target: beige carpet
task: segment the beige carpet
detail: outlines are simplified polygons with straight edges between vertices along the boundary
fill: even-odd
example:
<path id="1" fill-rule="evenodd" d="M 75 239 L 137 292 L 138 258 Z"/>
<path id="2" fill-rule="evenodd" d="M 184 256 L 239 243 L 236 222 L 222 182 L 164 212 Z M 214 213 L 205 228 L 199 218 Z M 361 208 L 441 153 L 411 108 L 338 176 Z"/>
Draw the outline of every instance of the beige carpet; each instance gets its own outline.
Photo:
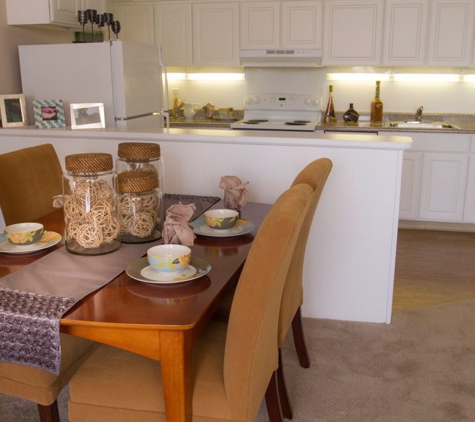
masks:
<path id="1" fill-rule="evenodd" d="M 323 320 L 305 319 L 305 331 L 312 364 L 308 370 L 299 367 L 290 337 L 284 352 L 285 373 L 294 411 L 294 421 L 345 422 L 426 422 L 475 421 L 475 299 L 436 306 L 420 310 L 396 312 L 390 325 Z M 0 422 L 34 422 L 38 420 L 35 405 L 0 395 Z M 67 390 L 61 394 L 61 414 L 66 415 Z M 259 422 L 268 420 L 263 406 L 257 418 Z"/>

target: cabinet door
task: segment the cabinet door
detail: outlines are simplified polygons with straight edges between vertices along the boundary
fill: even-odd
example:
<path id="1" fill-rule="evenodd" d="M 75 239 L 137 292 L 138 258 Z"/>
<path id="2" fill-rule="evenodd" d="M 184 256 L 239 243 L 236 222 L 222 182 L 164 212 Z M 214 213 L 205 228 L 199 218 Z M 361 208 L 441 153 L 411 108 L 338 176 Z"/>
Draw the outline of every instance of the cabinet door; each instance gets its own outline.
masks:
<path id="1" fill-rule="evenodd" d="M 93 9 L 97 11 L 98 14 L 103 14 L 101 13 L 107 12 L 105 2 L 105 0 L 82 0 L 81 3 L 81 10 Z"/>
<path id="2" fill-rule="evenodd" d="M 451 222 L 462 222 L 463 216 L 468 164 L 468 154 L 428 153 L 423 153 L 421 193 L 420 208 L 419 216 L 421 220 Z"/>
<path id="3" fill-rule="evenodd" d="M 241 22 L 241 48 L 250 50 L 269 49 L 276 49 L 280 48 L 280 2 L 245 2 L 240 4 Z"/>
<path id="4" fill-rule="evenodd" d="M 383 64 L 388 65 L 405 65 L 412 66 L 423 65 L 425 61 L 425 53 L 427 25 L 428 18 L 429 0 L 387 0 L 385 11 L 385 25 L 383 55 Z"/>
<path id="5" fill-rule="evenodd" d="M 239 15 L 239 4 L 235 2 L 223 3 L 194 3 L 192 8 L 193 16 L 193 64 L 200 66 L 239 66 Z"/>
<path id="6" fill-rule="evenodd" d="M 286 1 L 282 2 L 282 27 L 281 36 L 282 48 L 287 49 L 296 49 L 300 48 L 317 49 L 322 49 L 322 0 L 315 1 Z"/>
<path id="7" fill-rule="evenodd" d="M 325 27 L 322 65 L 381 65 L 381 55 L 383 32 L 383 0 L 362 0 L 357 2 L 350 0 L 327 0 L 324 4 L 324 17 Z"/>
<path id="8" fill-rule="evenodd" d="M 421 175 L 422 153 L 404 152 L 401 186 L 400 203 L 400 209 L 399 218 L 409 220 L 417 220 L 418 216 L 420 191 Z"/>
<path id="9" fill-rule="evenodd" d="M 473 48 L 475 9 L 475 2 L 472 0 L 432 0 L 430 22 L 429 48 L 428 65 L 451 66 L 472 66 Z"/>
<path id="10" fill-rule="evenodd" d="M 119 21 L 121 26 L 121 30 L 119 34 L 119 39 L 126 41 L 154 44 L 153 13 L 153 4 L 115 4 L 114 19 Z"/>
<path id="11" fill-rule="evenodd" d="M 463 223 L 475 223 L 475 155 L 472 154 L 469 159 L 469 165 L 467 183 L 464 214 L 463 219 Z"/>
<path id="12" fill-rule="evenodd" d="M 80 4 L 79 0 L 50 0 L 50 5 L 51 23 L 79 25 L 77 16 L 77 12 L 79 9 Z"/>
<path id="13" fill-rule="evenodd" d="M 162 56 L 164 64 L 168 66 L 188 66 L 192 65 L 192 33 L 191 29 L 192 21 L 192 13 L 191 4 L 155 3 L 154 9 L 155 42 L 162 45 Z"/>

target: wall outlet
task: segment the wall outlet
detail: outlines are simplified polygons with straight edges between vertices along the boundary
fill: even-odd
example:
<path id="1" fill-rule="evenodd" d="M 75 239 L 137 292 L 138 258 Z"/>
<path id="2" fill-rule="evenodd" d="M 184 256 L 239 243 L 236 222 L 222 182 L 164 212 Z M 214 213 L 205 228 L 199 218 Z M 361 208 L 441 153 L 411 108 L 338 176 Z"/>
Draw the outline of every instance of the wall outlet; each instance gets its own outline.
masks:
<path id="1" fill-rule="evenodd" d="M 178 92 L 179 92 L 178 88 L 172 88 L 172 99 L 174 100 L 178 98 Z"/>

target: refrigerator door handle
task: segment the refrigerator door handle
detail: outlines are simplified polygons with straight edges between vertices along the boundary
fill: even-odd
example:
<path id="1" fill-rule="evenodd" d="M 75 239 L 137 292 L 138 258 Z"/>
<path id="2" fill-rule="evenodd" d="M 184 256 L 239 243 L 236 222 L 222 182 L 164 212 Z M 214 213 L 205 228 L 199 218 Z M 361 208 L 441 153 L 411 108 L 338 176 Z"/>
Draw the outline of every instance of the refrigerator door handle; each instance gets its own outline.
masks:
<path id="1" fill-rule="evenodd" d="M 167 69 L 162 60 L 162 45 L 158 43 L 159 55 L 159 66 L 161 70 L 162 77 L 163 89 L 162 88 L 163 94 L 162 103 L 163 111 L 167 111 L 169 108 L 169 97 L 168 82 Z"/>
<path id="2" fill-rule="evenodd" d="M 169 118 L 169 113 L 164 111 L 158 110 L 159 111 L 155 111 L 147 113 L 136 115 L 125 117 L 116 117 L 113 119 L 117 122 L 118 121 L 126 121 L 157 115 L 161 115 L 165 118 L 166 126 L 168 129 L 170 127 Z"/>

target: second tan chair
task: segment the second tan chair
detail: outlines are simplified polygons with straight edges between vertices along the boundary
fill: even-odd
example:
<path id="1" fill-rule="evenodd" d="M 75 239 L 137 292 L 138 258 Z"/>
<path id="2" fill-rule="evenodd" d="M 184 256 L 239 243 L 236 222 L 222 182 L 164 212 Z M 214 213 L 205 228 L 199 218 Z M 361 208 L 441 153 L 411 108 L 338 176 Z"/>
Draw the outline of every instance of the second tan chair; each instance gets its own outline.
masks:
<path id="1" fill-rule="evenodd" d="M 192 415 L 194 421 L 254 421 L 264 396 L 272 397 L 274 392 L 276 398 L 275 374 L 278 364 L 277 333 L 281 300 L 285 280 L 298 236 L 312 192 L 308 185 L 301 184 L 291 188 L 280 196 L 265 219 L 254 241 L 243 269 L 231 309 L 229 323 L 212 322 L 194 349 L 193 364 L 193 392 Z M 166 420 L 159 362 L 125 351 L 107 346 L 100 346 L 79 370 L 70 382 L 70 421 L 75 422 L 154 422 Z M 272 413 L 273 420 L 280 420 L 280 411 Z"/>
<path id="2" fill-rule="evenodd" d="M 62 168 L 54 147 L 50 143 L 22 149 L 0 155 L 0 205 L 6 225 L 23 222 L 33 221 L 54 211 L 53 202 L 53 196 L 62 194 Z"/>

